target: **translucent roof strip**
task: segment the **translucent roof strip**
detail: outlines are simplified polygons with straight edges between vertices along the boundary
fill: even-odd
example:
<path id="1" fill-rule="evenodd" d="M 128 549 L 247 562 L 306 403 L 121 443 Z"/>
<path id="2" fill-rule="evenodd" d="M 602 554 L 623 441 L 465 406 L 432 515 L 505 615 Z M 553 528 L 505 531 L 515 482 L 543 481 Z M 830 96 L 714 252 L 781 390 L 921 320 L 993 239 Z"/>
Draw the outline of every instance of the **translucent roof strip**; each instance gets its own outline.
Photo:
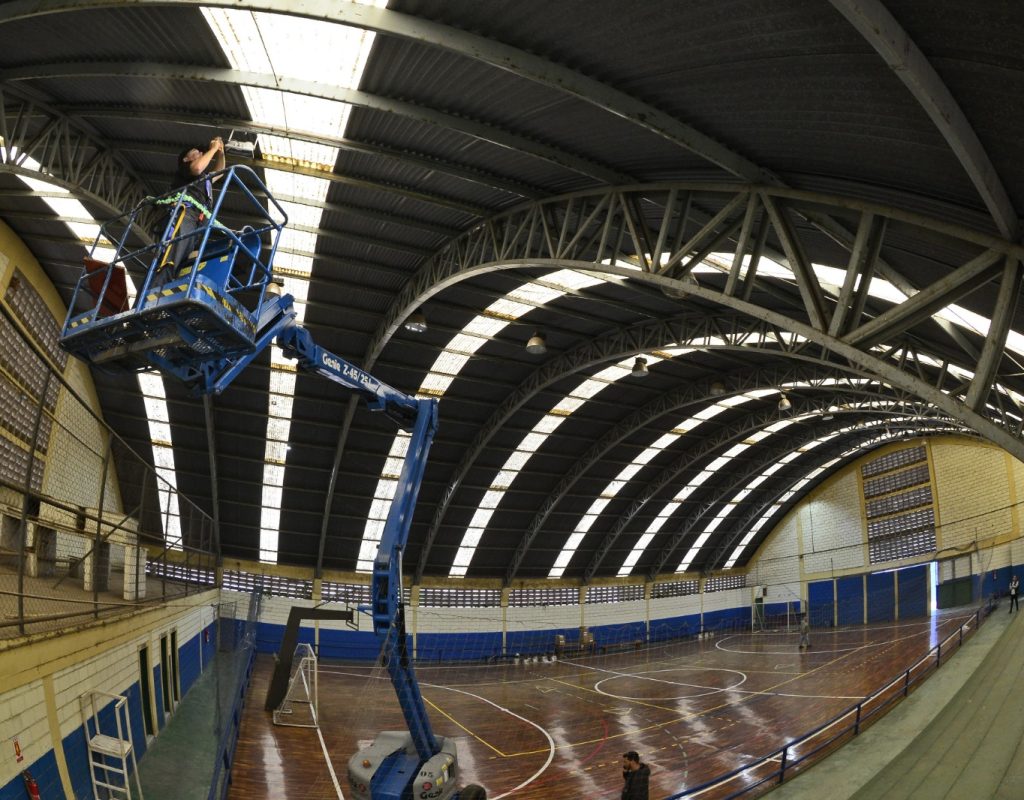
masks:
<path id="1" fill-rule="evenodd" d="M 356 88 L 374 40 L 374 34 L 360 29 L 299 17 L 238 10 L 203 8 L 203 13 L 233 68 Z M 293 365 L 276 350 L 271 351 L 271 391 L 268 403 L 268 433 L 264 458 L 264 501 L 261 515 L 260 560 L 277 561 L 281 493 L 267 488 L 283 485 L 284 465 L 290 433 L 292 402 L 296 381 Z M 350 110 L 343 103 L 271 90 L 242 87 L 252 120 L 281 130 L 337 138 L 343 136 Z M 282 232 L 275 266 L 288 272 L 283 289 L 294 296 L 298 322 L 303 322 L 309 281 L 295 279 L 294 275 L 311 276 L 313 258 L 298 253 L 316 253 L 318 236 L 298 228 L 319 229 L 322 210 L 301 204 L 285 203 L 293 225 Z M 338 149 L 279 135 L 260 135 L 259 149 L 266 160 L 331 172 L 337 160 Z M 264 174 L 271 193 L 324 201 L 330 184 L 327 180 L 271 168 Z"/>
<path id="2" fill-rule="evenodd" d="M 679 435 L 674 433 L 661 435 L 652 446 L 646 449 L 619 473 L 601 492 L 601 498 L 611 498 L 617 495 L 629 479 L 633 477 L 659 452 L 666 446 L 678 440 Z M 674 429 L 685 429 L 691 432 L 708 420 L 728 409 L 752 402 L 768 394 L 776 394 L 776 390 L 757 390 L 723 399 L 701 409 L 697 414 L 683 420 Z M 651 539 L 642 536 L 634 547 L 634 551 L 627 555 L 626 563 L 635 564 Z M 657 515 L 648 528 L 648 533 L 659 532 L 666 520 L 668 515 Z M 587 516 L 599 513 L 593 505 L 573 530 L 580 532 L 585 519 L 587 532 L 593 523 Z M 559 568 L 557 559 L 556 564 L 549 573 L 548 578 L 560 577 L 564 572 L 564 567 Z M 685 496 L 681 497 L 677 494 L 675 501 L 682 500 L 700 484 L 684 487 Z M 738 453 L 749 445 L 741 444 L 731 448 Z M 723 464 L 729 460 L 728 454 L 724 458 L 716 459 Z M 563 547 L 563 552 L 571 546 L 568 541 Z M 714 463 L 707 469 L 712 470 L 716 468 Z M 676 502 L 674 508 L 678 508 L 679 502 Z M 574 544 L 573 551 L 579 546 Z"/>
<path id="3" fill-rule="evenodd" d="M 604 380 L 586 379 L 569 393 L 575 396 L 584 386 L 588 392 L 595 389 L 594 394 L 610 385 L 609 376 L 624 377 L 628 375 L 632 360 L 626 360 L 603 370 L 599 374 L 604 376 Z M 498 489 L 507 490 L 526 464 L 526 460 L 520 457 L 514 470 L 510 467 L 511 457 L 492 482 L 490 490 Z M 534 427 L 515 448 L 514 455 L 525 453 L 534 454 L 550 434 Z M 477 544 L 471 541 L 467 531 L 463 534 L 450 577 L 460 577 L 454 571 L 455 567 L 468 567 Z M 465 575 L 465 569 L 460 574 Z"/>

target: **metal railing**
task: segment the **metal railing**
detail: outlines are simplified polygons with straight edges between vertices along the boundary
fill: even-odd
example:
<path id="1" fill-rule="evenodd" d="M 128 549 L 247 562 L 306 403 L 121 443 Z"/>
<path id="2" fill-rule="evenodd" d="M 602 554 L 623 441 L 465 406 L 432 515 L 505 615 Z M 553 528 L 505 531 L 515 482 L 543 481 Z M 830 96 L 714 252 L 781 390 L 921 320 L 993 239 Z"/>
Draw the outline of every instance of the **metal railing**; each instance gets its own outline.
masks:
<path id="1" fill-rule="evenodd" d="M 153 467 L 152 456 L 138 452 L 108 426 L 57 342 L 60 326 L 26 275 L 16 272 L 0 299 L 0 480 L 0 639 L 25 636 L 131 612 L 143 605 L 208 590 L 216 583 L 216 533 L 212 518 L 184 496 Z"/>
<path id="2" fill-rule="evenodd" d="M 723 800 L 757 796 L 784 782 L 788 778 L 820 760 L 883 716 L 898 702 L 908 696 L 911 690 L 938 668 L 963 644 L 965 636 L 975 632 L 994 606 L 991 598 L 953 632 L 907 669 L 892 678 L 880 689 L 839 713 L 829 720 L 783 746 L 751 762 L 701 784 L 669 796 L 666 800 L 677 800 L 698 796 Z"/>
<path id="3" fill-rule="evenodd" d="M 232 766 L 242 723 L 242 715 L 246 693 L 250 682 L 255 660 L 255 640 L 261 602 L 261 594 L 252 593 L 250 599 L 247 615 L 236 642 L 238 656 L 237 667 L 227 687 L 218 686 L 218 699 L 216 728 L 219 733 L 214 768 L 207 800 L 224 800 L 230 784 Z M 223 617 L 218 625 L 223 626 L 225 621 Z"/>

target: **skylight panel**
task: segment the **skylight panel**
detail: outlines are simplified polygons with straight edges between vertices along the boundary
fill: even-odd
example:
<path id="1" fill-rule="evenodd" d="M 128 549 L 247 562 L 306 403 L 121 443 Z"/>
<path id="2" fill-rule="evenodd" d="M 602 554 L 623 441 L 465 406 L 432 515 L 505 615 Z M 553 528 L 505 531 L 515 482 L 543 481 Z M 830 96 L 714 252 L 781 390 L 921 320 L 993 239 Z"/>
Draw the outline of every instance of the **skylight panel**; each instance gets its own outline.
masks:
<path id="1" fill-rule="evenodd" d="M 643 463 L 638 460 L 636 460 L 622 469 L 617 477 L 619 481 L 624 482 L 629 480 L 635 476 L 643 467 Z"/>
<path id="2" fill-rule="evenodd" d="M 280 506 L 282 491 L 281 487 L 264 485 L 262 489 L 262 506 L 278 509 Z"/>
<path id="3" fill-rule="evenodd" d="M 504 495 L 504 492 L 489 490 L 484 496 L 480 503 L 480 508 L 495 509 Z"/>
<path id="4" fill-rule="evenodd" d="M 288 226 L 300 226 L 315 227 L 319 226 L 322 215 L 322 211 L 319 207 L 278 200 L 279 204 L 288 218 Z"/>
<path id="5" fill-rule="evenodd" d="M 428 373 L 421 385 L 418 391 L 422 394 L 439 397 L 444 395 L 450 386 L 454 381 L 454 376 L 432 373 Z"/>
<path id="6" fill-rule="evenodd" d="M 528 308 L 545 304 L 564 295 L 566 291 L 555 288 L 546 286 L 535 283 L 527 283 L 509 292 L 508 297 L 523 301 L 523 305 Z"/>
<path id="7" fill-rule="evenodd" d="M 462 353 L 469 355 L 473 354 L 489 340 L 485 338 L 468 334 L 464 332 L 454 336 L 445 349 L 447 352 Z"/>
<path id="8" fill-rule="evenodd" d="M 438 356 L 433 365 L 432 371 L 449 375 L 456 376 L 471 358 L 467 354 L 444 351 Z"/>
<path id="9" fill-rule="evenodd" d="M 573 270 L 559 270 L 543 276 L 539 279 L 541 283 L 559 288 L 564 293 L 589 288 L 606 282 L 605 278 Z"/>
<path id="10" fill-rule="evenodd" d="M 495 476 L 490 488 L 506 490 L 510 487 L 519 473 L 518 471 L 506 470 L 502 470 Z"/>
<path id="11" fill-rule="evenodd" d="M 605 382 L 591 379 L 585 381 L 576 387 L 571 392 L 571 396 L 577 398 L 590 399 L 609 385 Z"/>
<path id="12" fill-rule="evenodd" d="M 505 328 L 508 324 L 508 320 L 495 318 L 482 315 L 478 315 L 463 328 L 464 333 L 474 334 L 491 338 Z"/>
<path id="13" fill-rule="evenodd" d="M 154 441 L 154 464 L 157 469 L 166 472 L 174 469 L 174 455 L 171 447 Z M 169 479 L 167 483 L 172 483 Z"/>
<path id="14" fill-rule="evenodd" d="M 705 421 L 714 417 L 722 413 L 726 410 L 726 406 L 719 404 L 713 404 L 703 408 L 693 415 L 692 419 L 696 420 Z"/>
<path id="15" fill-rule="evenodd" d="M 508 321 L 515 320 L 534 310 L 535 306 L 522 302 L 518 302 L 508 299 L 499 299 L 494 302 L 488 307 L 487 311 L 492 315 L 505 318 L 504 322 L 498 330 L 505 327 Z"/>
<path id="16" fill-rule="evenodd" d="M 603 497 L 615 497 L 627 483 L 625 480 L 613 480 L 607 484 L 605 488 L 602 492 Z"/>
<path id="17" fill-rule="evenodd" d="M 551 414 L 547 414 L 534 426 L 534 430 L 540 433 L 545 433 L 550 434 L 555 430 L 565 421 L 565 417 Z"/>
<path id="18" fill-rule="evenodd" d="M 514 451 L 506 460 L 502 469 L 513 471 L 519 471 L 529 460 L 534 452 L 531 451 Z"/>
<path id="19" fill-rule="evenodd" d="M 326 172 L 332 172 L 338 155 L 338 149 L 327 145 L 265 134 L 261 134 L 259 138 L 261 152 L 266 160 L 270 162 L 278 161 L 289 165 Z M 322 120 L 307 119 L 288 125 L 290 130 L 313 130 L 319 132 L 325 126 Z M 347 112 L 348 107 L 339 105 L 343 110 L 343 119 Z"/>
<path id="20" fill-rule="evenodd" d="M 558 404 L 552 408 L 552 412 L 568 416 L 575 412 L 585 403 L 584 399 L 567 396 L 560 400 Z"/>
<path id="21" fill-rule="evenodd" d="M 469 526 L 471 530 L 483 532 L 481 531 L 488 525 L 495 509 L 484 509 L 478 508 L 474 514 Z M 463 546 L 470 546 L 475 547 L 479 541 L 479 534 L 476 534 L 475 540 L 468 540 L 464 539 Z"/>

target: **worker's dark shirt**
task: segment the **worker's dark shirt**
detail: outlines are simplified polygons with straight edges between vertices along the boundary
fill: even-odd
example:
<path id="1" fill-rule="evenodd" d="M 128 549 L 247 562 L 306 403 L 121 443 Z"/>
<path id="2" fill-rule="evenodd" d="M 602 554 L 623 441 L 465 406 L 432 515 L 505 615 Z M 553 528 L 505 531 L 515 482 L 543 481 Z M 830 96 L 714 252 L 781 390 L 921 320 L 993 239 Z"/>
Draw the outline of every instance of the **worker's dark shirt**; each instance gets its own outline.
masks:
<path id="1" fill-rule="evenodd" d="M 621 796 L 621 800 L 649 800 L 649 786 L 650 768 L 645 764 L 641 763 L 637 770 L 624 773 L 625 783 Z"/>

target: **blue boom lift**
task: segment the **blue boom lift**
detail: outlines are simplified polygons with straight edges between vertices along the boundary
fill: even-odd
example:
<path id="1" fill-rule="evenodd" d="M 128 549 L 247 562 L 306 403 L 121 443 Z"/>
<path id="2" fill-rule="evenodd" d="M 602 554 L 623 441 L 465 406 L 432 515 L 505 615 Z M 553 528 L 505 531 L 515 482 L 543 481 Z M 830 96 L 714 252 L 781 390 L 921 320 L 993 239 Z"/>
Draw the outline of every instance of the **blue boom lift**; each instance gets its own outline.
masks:
<path id="1" fill-rule="evenodd" d="M 381 411 L 412 435 L 374 564 L 369 609 L 374 631 L 382 642 L 381 655 L 398 697 L 408 731 L 380 732 L 372 744 L 349 759 L 349 781 L 356 800 L 457 800 L 458 765 L 454 740 L 434 736 L 409 654 L 401 594 L 401 563 L 429 450 L 437 425 L 437 400 L 414 398 L 389 386 L 344 359 L 317 346 L 307 330 L 297 323 L 292 295 L 281 294 L 271 266 L 288 217 L 251 168 L 236 165 L 219 174 L 219 193 L 213 208 L 196 229 L 179 235 L 179 220 L 191 201 L 187 187 L 147 201 L 103 225 L 74 291 L 60 341 L 63 349 L 102 370 L 128 372 L 156 370 L 179 378 L 197 395 L 218 394 L 274 340 L 305 371 L 320 375 L 359 395 L 373 411 Z M 248 204 L 247 216 L 254 223 L 237 232 L 217 222 L 228 191 Z M 147 220 L 162 213 L 165 221 L 158 242 L 136 246 Z M 177 241 L 188 239 L 193 253 L 185 263 L 166 267 L 167 254 Z M 142 284 L 132 302 L 128 274 L 142 275 Z"/>

